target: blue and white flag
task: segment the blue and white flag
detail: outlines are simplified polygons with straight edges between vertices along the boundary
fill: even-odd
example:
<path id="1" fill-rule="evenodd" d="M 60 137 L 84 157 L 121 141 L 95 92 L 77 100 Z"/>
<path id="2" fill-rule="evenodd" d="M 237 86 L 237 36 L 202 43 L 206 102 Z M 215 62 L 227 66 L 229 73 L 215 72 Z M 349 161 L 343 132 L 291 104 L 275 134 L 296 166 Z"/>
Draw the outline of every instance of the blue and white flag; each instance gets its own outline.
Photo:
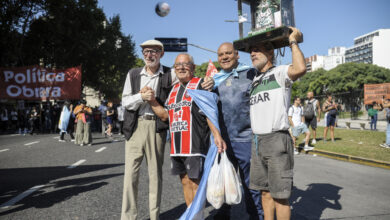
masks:
<path id="1" fill-rule="evenodd" d="M 203 175 L 199 184 L 197 192 L 194 199 L 191 204 L 180 218 L 180 220 L 186 220 L 203 219 L 203 210 L 205 206 L 206 200 L 206 195 L 207 183 L 208 177 L 216 155 L 218 150 L 214 142 L 214 138 L 212 134 L 210 136 L 210 145 L 205 161 L 204 166 Z M 218 100 L 218 96 L 214 93 L 202 90 L 186 90 L 192 99 L 198 106 L 219 131 L 220 130 L 218 122 L 218 109 L 217 104 Z"/>
<path id="2" fill-rule="evenodd" d="M 58 123 L 58 128 L 59 128 L 61 132 L 66 132 L 68 126 L 71 113 L 67 107 L 65 106 L 64 106 L 60 116 L 59 125 Z"/>

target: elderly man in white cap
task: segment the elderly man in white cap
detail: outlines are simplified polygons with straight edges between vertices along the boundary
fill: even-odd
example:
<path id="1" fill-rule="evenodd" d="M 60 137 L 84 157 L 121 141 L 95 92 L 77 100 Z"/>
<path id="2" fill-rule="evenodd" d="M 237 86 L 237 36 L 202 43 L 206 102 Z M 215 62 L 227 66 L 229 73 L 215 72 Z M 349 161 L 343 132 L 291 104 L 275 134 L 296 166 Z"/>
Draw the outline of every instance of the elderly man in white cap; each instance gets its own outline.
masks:
<path id="1" fill-rule="evenodd" d="M 147 161 L 149 180 L 149 203 L 150 219 L 153 220 L 159 219 L 160 206 L 162 186 L 162 169 L 166 136 L 166 132 L 168 128 L 168 123 L 160 120 L 153 111 L 148 101 L 155 99 L 160 105 L 164 105 L 167 98 L 173 85 L 178 82 L 175 72 L 169 68 L 160 64 L 160 60 L 164 53 L 164 46 L 160 41 L 154 40 L 148 40 L 141 44 L 145 65 L 144 67 L 131 69 L 128 74 L 126 79 L 122 96 L 122 104 L 125 108 L 123 130 L 126 139 L 125 150 L 125 170 L 121 218 L 122 220 L 137 219 L 137 202 L 139 171 L 144 155 Z M 203 88 L 210 89 L 214 86 L 214 81 L 208 77 L 202 85 Z"/>

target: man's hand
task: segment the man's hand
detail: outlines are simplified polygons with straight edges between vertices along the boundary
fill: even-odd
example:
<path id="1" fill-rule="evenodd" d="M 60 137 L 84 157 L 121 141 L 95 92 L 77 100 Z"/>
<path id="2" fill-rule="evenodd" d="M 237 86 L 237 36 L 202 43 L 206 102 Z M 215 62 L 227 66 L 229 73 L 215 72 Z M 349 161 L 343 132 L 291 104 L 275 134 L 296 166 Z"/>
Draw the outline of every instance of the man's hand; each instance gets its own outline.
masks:
<path id="1" fill-rule="evenodd" d="M 317 122 L 320 122 L 320 117 L 317 117 Z"/>
<path id="2" fill-rule="evenodd" d="M 140 91 L 140 93 L 144 93 L 149 90 L 154 90 L 150 87 L 147 86 L 143 87 Z"/>
<path id="3" fill-rule="evenodd" d="M 144 101 L 151 101 L 155 99 L 155 95 L 154 90 L 150 89 L 149 91 L 149 89 L 144 92 L 141 92 L 141 96 Z"/>
<path id="4" fill-rule="evenodd" d="M 297 42 L 302 41 L 303 37 L 303 35 L 297 28 L 293 27 L 289 27 L 290 30 L 292 30 L 292 32 L 289 36 L 289 42 L 295 41 Z"/>
<path id="5" fill-rule="evenodd" d="M 216 145 L 218 149 L 218 153 L 220 153 L 224 152 L 227 148 L 225 141 L 224 141 L 220 135 L 216 135 L 215 137 L 214 135 L 214 142 Z"/>
<path id="6" fill-rule="evenodd" d="M 208 76 L 207 75 L 204 79 L 204 81 L 201 85 L 203 89 L 210 91 L 213 89 L 215 83 L 213 78 Z"/>

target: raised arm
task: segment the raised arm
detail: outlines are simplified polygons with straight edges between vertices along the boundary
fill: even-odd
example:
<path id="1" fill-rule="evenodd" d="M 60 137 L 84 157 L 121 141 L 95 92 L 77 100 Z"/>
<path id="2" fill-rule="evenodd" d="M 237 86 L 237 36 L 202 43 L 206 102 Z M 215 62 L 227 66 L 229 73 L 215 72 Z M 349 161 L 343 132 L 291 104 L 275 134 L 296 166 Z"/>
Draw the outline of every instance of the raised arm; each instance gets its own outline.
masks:
<path id="1" fill-rule="evenodd" d="M 292 32 L 289 37 L 289 40 L 292 53 L 292 64 L 289 66 L 288 73 L 289 78 L 294 81 L 305 74 L 306 72 L 306 65 L 303 53 L 302 52 L 299 47 L 297 42 L 301 39 L 303 35 L 302 34 L 297 28 L 291 27 L 289 28 L 293 31 Z"/>

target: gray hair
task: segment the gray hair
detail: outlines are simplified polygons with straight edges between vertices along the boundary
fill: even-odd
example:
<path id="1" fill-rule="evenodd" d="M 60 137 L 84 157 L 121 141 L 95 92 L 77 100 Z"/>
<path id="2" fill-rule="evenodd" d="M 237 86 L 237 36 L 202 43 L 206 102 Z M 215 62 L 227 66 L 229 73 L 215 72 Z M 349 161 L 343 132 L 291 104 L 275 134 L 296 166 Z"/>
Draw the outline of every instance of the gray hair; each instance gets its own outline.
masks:
<path id="1" fill-rule="evenodd" d="M 177 57 L 181 55 L 185 55 L 188 56 L 191 64 L 195 65 L 193 56 L 189 55 L 191 54 L 185 53 L 180 53 L 180 55 L 179 53 Z"/>

